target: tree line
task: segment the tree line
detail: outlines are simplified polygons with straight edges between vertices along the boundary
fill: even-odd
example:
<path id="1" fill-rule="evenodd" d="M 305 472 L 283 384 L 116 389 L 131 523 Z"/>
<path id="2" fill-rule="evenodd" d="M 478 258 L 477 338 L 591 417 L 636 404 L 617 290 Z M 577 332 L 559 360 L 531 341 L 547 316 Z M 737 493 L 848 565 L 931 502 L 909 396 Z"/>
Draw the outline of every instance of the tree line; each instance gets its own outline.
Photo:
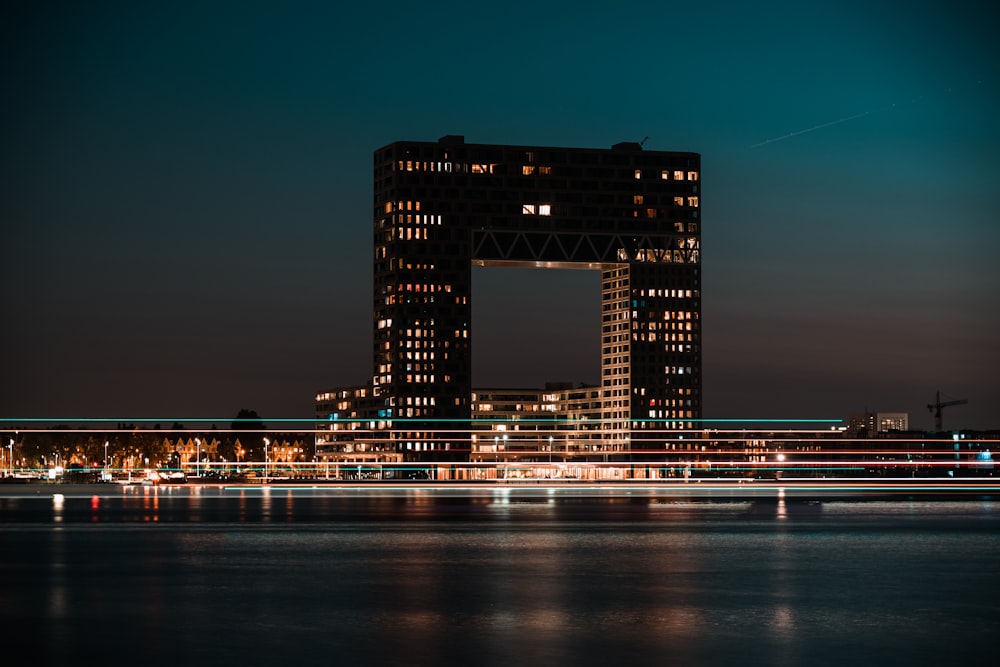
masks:
<path id="1" fill-rule="evenodd" d="M 29 468 L 50 467 L 55 465 L 93 467 L 112 463 L 116 467 L 154 467 L 158 465 L 171 467 L 176 461 L 176 452 L 172 443 L 180 439 L 200 439 L 206 443 L 213 441 L 217 443 L 214 460 L 265 461 L 264 437 L 277 441 L 283 439 L 302 439 L 301 434 L 269 433 L 261 417 L 253 410 L 241 409 L 231 423 L 228 431 L 220 431 L 215 424 L 205 430 L 190 428 L 179 422 L 172 423 L 168 428 L 158 423 L 145 426 L 125 422 L 117 424 L 114 430 L 84 429 L 66 424 L 55 425 L 48 429 L 27 431 L 11 430 L 4 434 L 3 444 L 5 465 L 9 465 L 11 454 L 16 466 Z M 311 459 L 313 452 L 308 452 L 306 459 Z"/>

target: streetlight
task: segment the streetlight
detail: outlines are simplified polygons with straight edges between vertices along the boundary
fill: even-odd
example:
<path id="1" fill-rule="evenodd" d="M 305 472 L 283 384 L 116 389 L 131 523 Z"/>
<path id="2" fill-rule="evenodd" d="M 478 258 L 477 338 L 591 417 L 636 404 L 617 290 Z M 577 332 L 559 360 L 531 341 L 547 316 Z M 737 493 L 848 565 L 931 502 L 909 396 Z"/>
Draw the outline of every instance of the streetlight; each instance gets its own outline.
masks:
<path id="1" fill-rule="evenodd" d="M 264 480 L 265 485 L 268 483 L 269 459 L 268 451 L 268 447 L 270 443 L 269 439 L 265 437 L 263 440 L 265 448 L 265 457 Z"/>
<path id="2" fill-rule="evenodd" d="M 106 439 L 106 441 L 104 444 L 104 465 L 105 471 L 107 471 L 108 465 L 108 449 L 109 443 Z"/>
<path id="3" fill-rule="evenodd" d="M 503 443 L 502 449 L 505 453 L 507 450 L 507 446 L 508 436 L 506 433 L 502 435 L 502 439 Z M 504 477 L 506 477 L 506 470 L 504 467 Z M 506 463 L 506 457 L 504 457 L 504 463 Z"/>
<path id="4" fill-rule="evenodd" d="M 200 438 L 195 438 L 196 446 L 195 450 L 196 464 L 196 475 L 201 478 L 200 465 L 200 447 L 201 443 Z"/>

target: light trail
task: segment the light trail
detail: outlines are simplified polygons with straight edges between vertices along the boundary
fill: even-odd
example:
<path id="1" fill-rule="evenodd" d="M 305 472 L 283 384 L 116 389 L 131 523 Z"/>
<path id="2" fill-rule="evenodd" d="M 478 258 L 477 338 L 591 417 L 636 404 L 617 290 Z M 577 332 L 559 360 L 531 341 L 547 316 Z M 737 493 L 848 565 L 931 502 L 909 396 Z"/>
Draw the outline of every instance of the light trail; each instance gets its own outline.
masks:
<path id="1" fill-rule="evenodd" d="M 757 428 L 740 428 L 723 419 L 717 425 L 678 429 L 671 426 L 692 420 L 625 420 L 612 420 L 518 419 L 441 420 L 433 425 L 420 418 L 393 420 L 388 427 L 369 419 L 327 420 L 313 419 L 275 420 L 266 428 L 135 428 L 136 419 L 92 420 L 77 428 L 9 427 L 11 437 L 0 449 L 0 475 L 59 481 L 91 477 L 122 484 L 144 479 L 167 486 L 179 483 L 169 474 L 177 473 L 194 485 L 235 479 L 257 486 L 294 478 L 296 485 L 320 482 L 371 485 L 384 481 L 453 484 L 470 481 L 480 484 L 529 483 L 638 483 L 664 486 L 680 482 L 701 483 L 722 476 L 736 483 L 796 478 L 871 479 L 921 478 L 948 473 L 952 487 L 973 475 L 991 474 L 994 469 L 993 453 L 1000 445 L 995 433 L 951 436 L 856 438 L 831 424 L 841 420 L 757 420 Z M 269 456 L 253 438 L 265 436 L 274 441 Z M 423 441 L 424 449 L 407 449 L 409 440 Z M 442 461 L 424 460 L 426 450 Z"/>
<path id="2" fill-rule="evenodd" d="M 865 117 L 874 113 L 901 109 L 906 106 L 914 105 L 921 102 L 925 99 L 925 95 L 920 95 L 907 101 L 896 102 L 856 114 L 810 127 L 753 144 L 748 148 L 753 149 L 836 125 Z M 974 82 L 966 82 L 962 87 L 963 92 L 968 93 L 974 88 L 982 85 L 982 79 Z M 934 96 L 939 98 L 953 93 L 957 88 L 952 87 Z"/>
<path id="3" fill-rule="evenodd" d="M 762 499 L 779 503 L 783 500 L 904 499 L 928 498 L 993 502 L 1000 500 L 1000 480 L 987 477 L 970 477 L 962 479 L 941 478 L 877 480 L 858 476 L 833 479 L 738 480 L 721 478 L 660 481 L 536 481 L 498 480 L 491 483 L 462 481 L 442 482 L 344 482 L 293 484 L 279 482 L 271 484 L 202 484 L 158 485 L 76 484 L 71 483 L 0 485 L 0 498 L 12 498 L 50 496 L 55 499 L 70 498 L 120 497 L 165 498 L 195 496 L 207 502 L 233 496 L 272 497 L 319 496 L 333 499 L 388 498 L 416 500 L 440 497 L 485 499 L 489 503 L 556 501 L 560 498 L 590 498 L 647 499 L 653 503 L 662 500 L 673 502 L 686 498 L 709 498 L 744 502 Z"/>
<path id="4" fill-rule="evenodd" d="M 760 147 L 769 144 L 819 130 L 828 127 L 843 123 L 870 115 L 872 112 L 866 111 L 864 112 L 811 127 L 786 134 L 782 136 L 770 139 L 751 145 L 751 149 Z"/>
<path id="5" fill-rule="evenodd" d="M 268 486 L 226 485 L 220 488 L 227 492 L 244 492 L 337 495 L 384 495 L 393 496 L 417 492 L 433 494 L 478 494 L 487 493 L 531 497 L 552 493 L 574 496 L 603 496 L 626 497 L 635 495 L 662 496 L 676 495 L 687 496 L 771 497 L 827 495 L 906 494 L 918 493 L 939 495 L 958 494 L 1000 494 L 1000 480 L 988 478 L 968 478 L 962 481 L 941 478 L 917 482 L 909 481 L 889 482 L 860 478 L 846 478 L 821 481 L 804 479 L 746 482 L 716 478 L 685 482 L 677 479 L 667 483 L 609 482 L 548 482 L 544 483 L 512 482 L 489 484 L 471 484 L 466 482 L 434 483 L 403 482 L 390 484 L 357 482 L 332 485 L 295 485 L 279 484 Z"/>

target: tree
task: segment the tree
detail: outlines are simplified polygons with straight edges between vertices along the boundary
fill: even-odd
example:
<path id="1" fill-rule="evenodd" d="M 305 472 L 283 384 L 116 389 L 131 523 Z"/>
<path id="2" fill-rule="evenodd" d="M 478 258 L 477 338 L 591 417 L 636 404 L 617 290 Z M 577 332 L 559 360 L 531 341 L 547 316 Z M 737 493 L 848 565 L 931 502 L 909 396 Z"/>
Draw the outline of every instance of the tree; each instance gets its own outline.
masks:
<path id="1" fill-rule="evenodd" d="M 235 419 L 231 424 L 232 436 L 227 443 L 227 453 L 234 458 L 231 454 L 238 438 L 246 451 L 244 460 L 264 460 L 264 446 L 263 439 L 266 435 L 266 427 L 255 410 L 240 409 Z"/>

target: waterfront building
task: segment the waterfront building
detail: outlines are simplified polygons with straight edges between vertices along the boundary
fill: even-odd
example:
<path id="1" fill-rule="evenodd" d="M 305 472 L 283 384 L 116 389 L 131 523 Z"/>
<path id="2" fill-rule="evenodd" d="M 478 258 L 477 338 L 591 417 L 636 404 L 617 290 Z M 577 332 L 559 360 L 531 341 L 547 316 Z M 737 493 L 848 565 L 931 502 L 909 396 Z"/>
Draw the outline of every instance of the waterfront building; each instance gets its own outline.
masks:
<path id="1" fill-rule="evenodd" d="M 562 458 L 588 458 L 589 454 L 598 453 L 601 440 L 601 387 L 588 385 L 575 386 L 571 383 L 546 383 L 544 388 L 498 388 L 476 389 L 472 392 L 471 425 L 461 427 L 469 434 L 470 461 L 519 461 L 548 460 L 553 455 Z M 402 462 L 400 453 L 388 448 L 373 419 L 363 417 L 367 412 L 368 387 L 352 387 L 318 393 L 316 397 L 318 432 L 316 442 L 317 459 L 322 462 Z"/>
<path id="2" fill-rule="evenodd" d="M 582 460 L 602 451 L 602 389 L 598 386 L 581 385 L 575 388 L 571 383 L 547 383 L 544 389 L 478 389 L 473 391 L 471 442 L 470 460 L 475 461 L 530 461 L 573 458 Z"/>
<path id="3" fill-rule="evenodd" d="M 317 425 L 315 444 L 316 457 L 318 461 L 367 462 L 403 462 L 402 454 L 389 446 L 384 438 L 376 437 L 374 430 L 376 422 L 374 418 L 377 413 L 372 397 L 372 387 L 368 385 L 339 388 L 317 393 L 315 398 Z"/>
<path id="4" fill-rule="evenodd" d="M 397 141 L 374 153 L 374 304 L 373 369 L 366 406 L 357 411 L 378 439 L 365 445 L 415 461 L 467 460 L 473 452 L 471 364 L 474 326 L 472 319 L 472 267 L 584 268 L 601 272 L 601 377 L 597 441 L 589 445 L 607 454 L 628 457 L 638 441 L 644 451 L 657 448 L 655 430 L 691 428 L 701 415 L 701 228 L 700 157 L 696 153 L 647 151 L 638 143 L 621 143 L 607 149 L 467 144 L 461 136 L 447 136 L 436 142 Z"/>

